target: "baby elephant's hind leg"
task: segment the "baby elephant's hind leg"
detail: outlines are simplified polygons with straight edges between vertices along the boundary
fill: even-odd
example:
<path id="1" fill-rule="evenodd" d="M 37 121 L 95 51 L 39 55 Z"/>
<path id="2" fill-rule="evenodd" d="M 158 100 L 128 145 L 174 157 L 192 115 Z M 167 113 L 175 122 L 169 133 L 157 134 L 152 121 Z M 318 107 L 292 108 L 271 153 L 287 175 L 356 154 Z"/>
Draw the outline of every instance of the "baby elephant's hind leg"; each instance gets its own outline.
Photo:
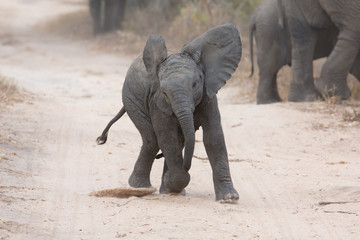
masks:
<path id="1" fill-rule="evenodd" d="M 150 176 L 150 171 L 156 155 L 159 150 L 158 148 L 155 148 L 153 144 L 145 143 L 145 140 L 142 145 L 139 156 L 135 164 L 134 169 L 129 179 L 129 184 L 131 187 L 140 188 L 146 188 L 151 187 Z"/>
<path id="2" fill-rule="evenodd" d="M 150 173 L 154 159 L 159 150 L 157 144 L 155 135 L 150 133 L 142 134 L 143 142 L 140 153 L 134 167 L 134 169 L 129 179 L 129 186 L 137 188 L 146 188 L 151 187 L 150 177 Z"/>
<path id="3" fill-rule="evenodd" d="M 128 181 L 131 187 L 140 188 L 146 188 L 151 187 L 150 177 L 150 173 L 152 166 L 154 160 L 159 150 L 156 137 L 150 120 L 143 112 L 130 102 L 125 101 L 124 104 L 126 103 L 127 112 L 130 118 L 140 133 L 141 135 L 143 144 L 141 148 L 140 153 L 136 162 L 132 173 Z"/>

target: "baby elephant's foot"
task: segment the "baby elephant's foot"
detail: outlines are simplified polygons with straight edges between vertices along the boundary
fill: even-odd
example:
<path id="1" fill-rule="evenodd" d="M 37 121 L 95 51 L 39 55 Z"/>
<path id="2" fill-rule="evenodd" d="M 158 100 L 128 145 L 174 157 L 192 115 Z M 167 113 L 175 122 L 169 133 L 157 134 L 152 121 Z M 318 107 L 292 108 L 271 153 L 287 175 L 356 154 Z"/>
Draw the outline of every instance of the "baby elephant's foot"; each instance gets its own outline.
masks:
<path id="1" fill-rule="evenodd" d="M 164 184 L 161 184 L 161 186 L 159 192 L 161 194 L 173 194 L 175 193 L 171 193 L 165 188 Z M 186 190 L 184 189 L 178 194 L 184 196 L 186 195 Z"/>
<path id="2" fill-rule="evenodd" d="M 161 187 L 160 189 L 160 193 L 166 193 L 164 194 L 173 193 L 181 193 L 185 190 L 184 189 L 188 184 L 190 180 L 190 176 L 189 173 L 185 171 L 183 172 L 170 173 L 170 171 L 166 172 L 163 178 L 163 182 Z"/>
<path id="3" fill-rule="evenodd" d="M 226 203 L 233 203 L 239 199 L 239 196 L 232 183 L 220 183 L 222 184 L 217 184 L 217 186 L 215 186 L 216 201 L 218 201 Z"/>
<path id="4" fill-rule="evenodd" d="M 131 187 L 138 188 L 148 188 L 152 187 L 149 177 L 145 176 L 138 175 L 133 172 L 130 177 L 128 181 L 128 182 Z"/>

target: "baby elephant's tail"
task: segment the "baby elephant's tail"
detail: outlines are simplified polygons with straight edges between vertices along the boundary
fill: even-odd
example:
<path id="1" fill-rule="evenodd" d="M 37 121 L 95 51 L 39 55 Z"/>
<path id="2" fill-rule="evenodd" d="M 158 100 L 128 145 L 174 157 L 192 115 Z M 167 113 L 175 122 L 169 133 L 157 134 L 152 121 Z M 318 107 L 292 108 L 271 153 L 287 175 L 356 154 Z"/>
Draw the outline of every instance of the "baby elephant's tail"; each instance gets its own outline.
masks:
<path id="1" fill-rule="evenodd" d="M 102 144 L 106 143 L 107 139 L 108 132 L 111 126 L 118 120 L 123 116 L 126 111 L 124 107 L 121 108 L 121 109 L 113 119 L 108 123 L 106 127 L 103 131 L 100 137 L 96 138 L 98 139 L 96 140 L 98 145 L 102 145 Z"/>

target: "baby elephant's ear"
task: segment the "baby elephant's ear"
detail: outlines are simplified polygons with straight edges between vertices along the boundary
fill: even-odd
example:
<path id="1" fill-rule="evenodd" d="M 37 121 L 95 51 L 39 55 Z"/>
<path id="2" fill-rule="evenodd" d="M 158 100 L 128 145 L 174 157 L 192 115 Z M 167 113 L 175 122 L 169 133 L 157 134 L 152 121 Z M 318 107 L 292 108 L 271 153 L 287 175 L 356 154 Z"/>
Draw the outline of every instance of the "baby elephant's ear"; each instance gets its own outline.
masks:
<path id="1" fill-rule="evenodd" d="M 239 33 L 236 27 L 231 24 L 226 24 L 211 29 L 201 35 L 183 47 L 182 52 L 193 54 L 200 52 L 200 60 L 205 69 L 205 83 L 207 94 L 210 98 L 214 97 L 218 91 L 226 82 L 231 76 L 237 68 L 242 55 L 242 46 Z"/>
<path id="2" fill-rule="evenodd" d="M 161 63 L 166 59 L 167 55 L 167 50 L 164 39 L 159 35 L 151 35 L 147 41 L 143 52 L 143 61 L 148 72 L 153 74 L 157 72 L 158 66 Z"/>

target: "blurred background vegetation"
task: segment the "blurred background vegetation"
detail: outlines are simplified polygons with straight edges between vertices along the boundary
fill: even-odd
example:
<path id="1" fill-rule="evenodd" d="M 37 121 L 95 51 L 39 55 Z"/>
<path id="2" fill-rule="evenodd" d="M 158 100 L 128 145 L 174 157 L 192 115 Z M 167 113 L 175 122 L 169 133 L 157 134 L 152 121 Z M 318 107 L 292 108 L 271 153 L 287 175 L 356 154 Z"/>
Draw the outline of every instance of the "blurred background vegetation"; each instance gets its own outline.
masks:
<path id="1" fill-rule="evenodd" d="M 252 13 L 263 0 L 127 0 L 125 12 L 121 30 L 111 32 L 95 36 L 93 34 L 93 22 L 90 13 L 89 4 L 89 0 L 79 0 L 84 6 L 83 10 L 66 14 L 56 19 L 41 26 L 45 31 L 79 40 L 91 39 L 99 50 L 105 50 L 113 53 L 137 55 L 141 53 L 147 39 L 150 34 L 160 34 L 165 38 L 169 53 L 177 51 L 185 44 L 210 28 L 225 23 L 231 23 L 237 26 L 240 32 L 243 46 L 243 54 L 241 63 L 227 86 L 235 87 L 239 87 L 236 94 L 234 103 L 243 102 L 254 102 L 256 94 L 258 81 L 258 68 L 255 64 L 255 73 L 253 77 L 249 78 L 251 66 L 249 52 L 249 35 L 248 24 Z M 283 100 L 286 100 L 289 89 L 291 75 L 291 71 L 289 67 L 285 66 L 278 72 L 278 81 L 279 93 Z M 360 84 L 355 78 L 349 75 L 349 84 L 352 90 L 352 99 L 360 99 Z M 315 61 L 314 68 L 314 75 L 319 77 L 321 66 L 324 60 Z"/>
<path id="2" fill-rule="evenodd" d="M 157 33 L 178 43 L 182 43 L 186 40 L 193 38 L 211 27 L 226 23 L 232 23 L 238 26 L 242 26 L 247 28 L 247 24 L 250 17 L 255 8 L 260 4 L 261 0 L 171 0 L 159 1 L 162 6 L 158 4 L 151 4 L 152 0 L 138 0 L 138 2 L 148 2 L 148 4 L 143 4 L 143 7 L 137 7 L 142 4 L 128 6 L 123 25 L 125 30 L 138 34 L 147 36 L 150 34 Z"/>
<path id="3" fill-rule="evenodd" d="M 151 34 L 162 34 L 168 42 L 172 41 L 183 44 L 187 40 L 191 39 L 211 27 L 226 23 L 232 23 L 247 32 L 247 26 L 249 18 L 256 7 L 260 4 L 261 0 L 126 0 L 125 16 L 122 23 L 121 34 L 125 33 L 146 38 Z M 56 32 L 62 35 L 70 35 L 75 38 L 87 38 L 92 36 L 92 27 L 93 23 L 90 15 L 89 4 L 89 0 L 83 0 L 83 4 L 86 5 L 86 10 L 67 14 L 45 25 L 46 30 Z"/>

